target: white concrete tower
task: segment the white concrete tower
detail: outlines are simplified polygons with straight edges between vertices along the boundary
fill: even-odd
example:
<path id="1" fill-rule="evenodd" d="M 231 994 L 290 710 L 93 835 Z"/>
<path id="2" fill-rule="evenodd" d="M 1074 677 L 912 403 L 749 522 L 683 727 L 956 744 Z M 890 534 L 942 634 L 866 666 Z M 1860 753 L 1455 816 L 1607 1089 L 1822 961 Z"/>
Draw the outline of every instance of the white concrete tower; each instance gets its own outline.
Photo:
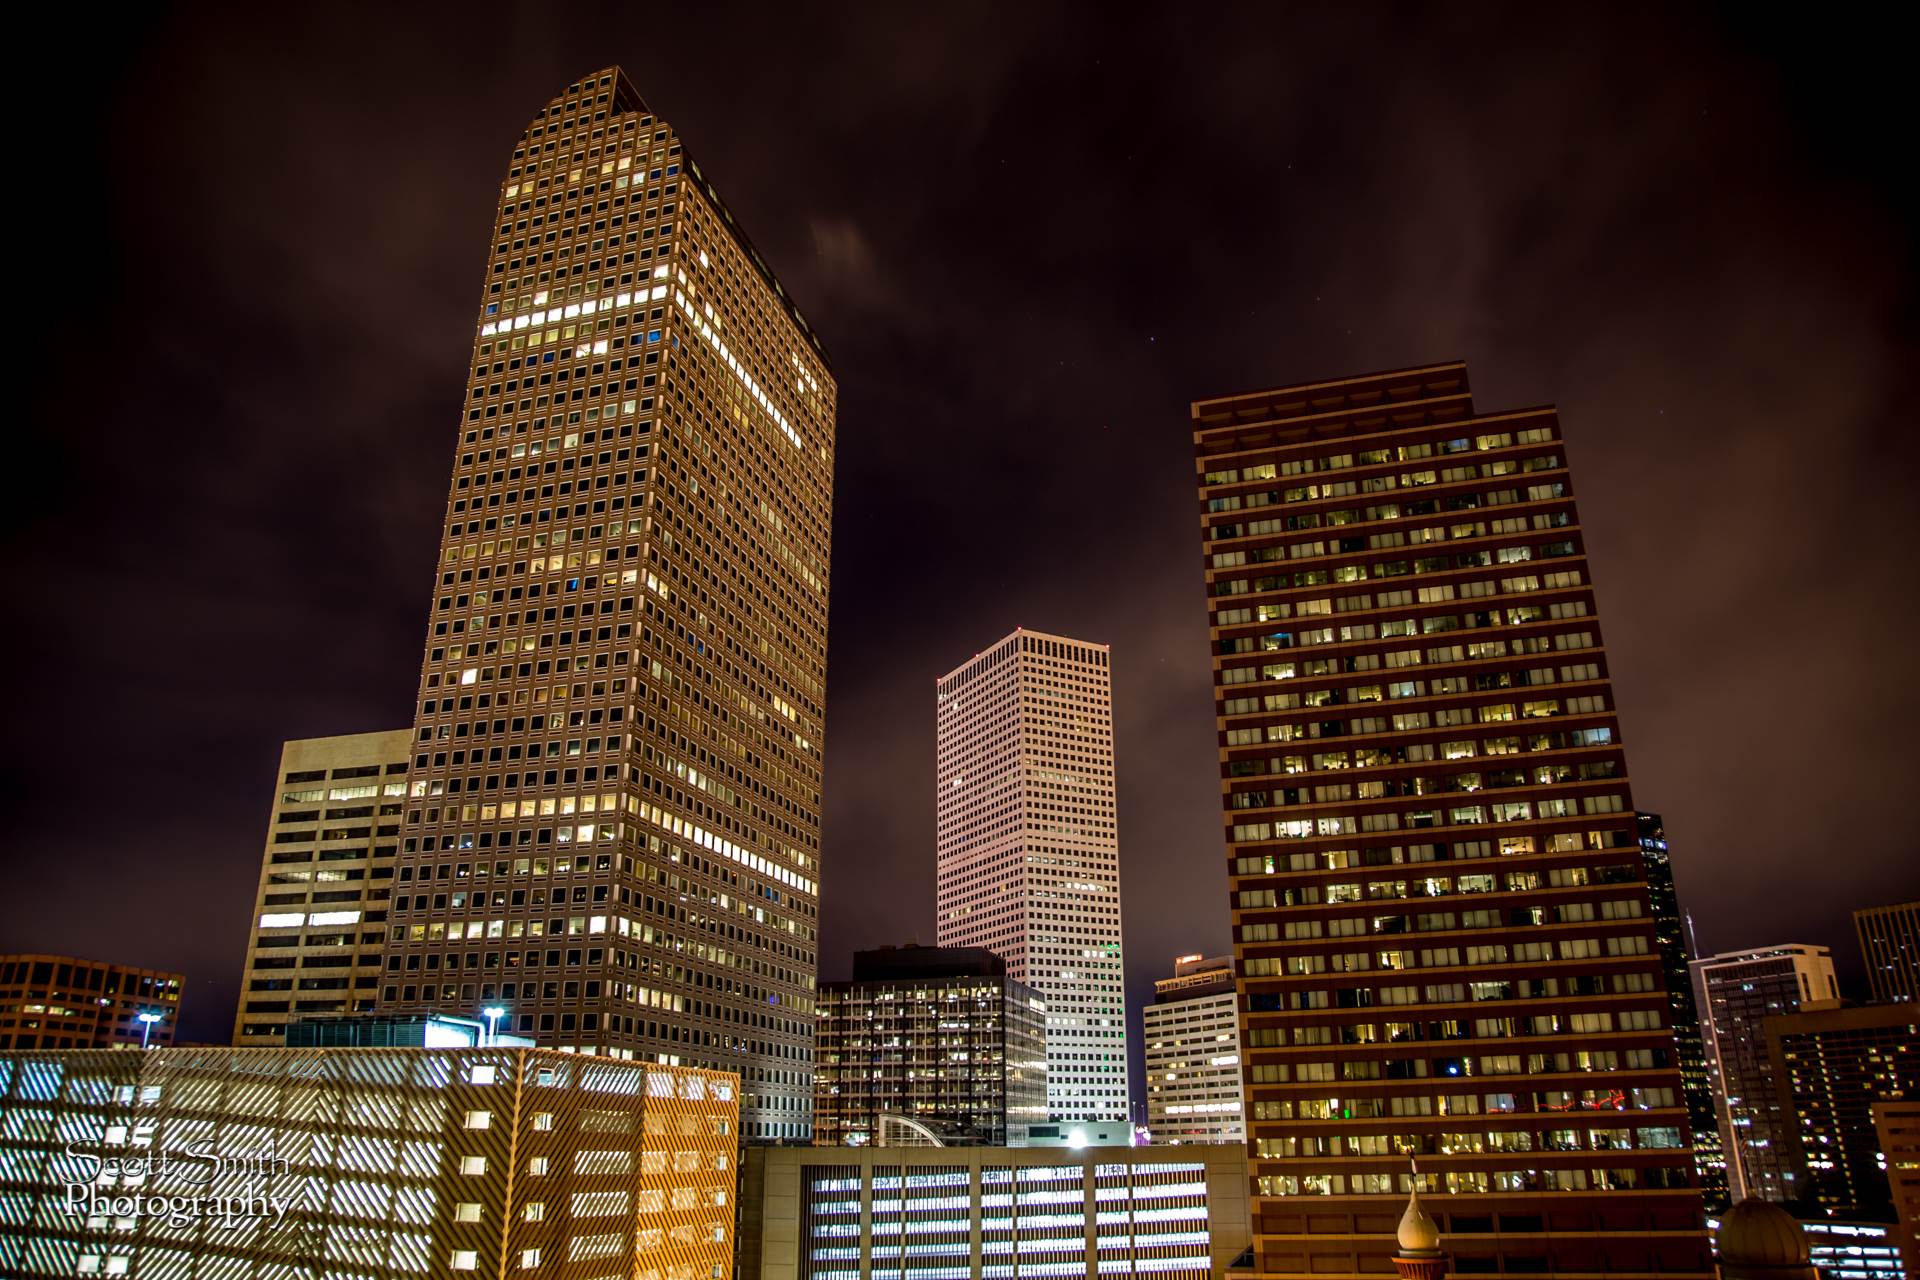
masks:
<path id="1" fill-rule="evenodd" d="M 936 804 L 938 945 L 986 947 L 1008 960 L 1009 976 L 1036 989 L 1047 1002 L 1048 1109 L 1056 1121 L 1126 1121 L 1129 1115 L 1109 647 L 1027 630 L 1018 630 L 937 680 Z"/>
<path id="2" fill-rule="evenodd" d="M 1243 1082 L 1240 1049 L 1241 1033 L 1232 957 L 1192 955 L 1177 957 L 1173 977 L 1157 980 L 1155 1001 L 1143 1009 L 1142 1028 L 1148 1124 L 1155 1144 L 1245 1142 Z"/>

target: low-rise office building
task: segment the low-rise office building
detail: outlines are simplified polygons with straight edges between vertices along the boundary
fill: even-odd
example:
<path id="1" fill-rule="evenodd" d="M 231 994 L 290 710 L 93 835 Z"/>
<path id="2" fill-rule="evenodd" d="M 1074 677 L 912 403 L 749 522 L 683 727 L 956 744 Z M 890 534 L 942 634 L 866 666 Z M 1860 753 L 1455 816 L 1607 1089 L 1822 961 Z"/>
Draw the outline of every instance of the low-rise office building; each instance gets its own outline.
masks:
<path id="1" fill-rule="evenodd" d="M 821 984 L 815 1001 L 818 1015 L 814 1055 L 814 1142 L 820 1145 L 895 1145 L 902 1135 L 941 1145 L 1023 1146 L 1030 1125 L 1047 1119 L 1046 1006 L 1032 989 L 1010 979 L 1005 960 L 983 948 L 909 946 L 857 952 L 851 981 Z"/>
<path id="2" fill-rule="evenodd" d="M 1155 1001 L 1143 1009 L 1143 1036 L 1149 1132 L 1155 1144 L 1210 1143 L 1243 1143 L 1245 1139 L 1239 1017 L 1232 956 L 1208 957 L 1190 955 L 1177 958 L 1173 977 L 1156 981 Z"/>
<path id="3" fill-rule="evenodd" d="M 1819 1270 L 1823 1280 L 1911 1280 L 1906 1251 L 1896 1228 L 1887 1223 L 1809 1218 L 1801 1221 L 1809 1247 L 1810 1260 Z"/>
<path id="4" fill-rule="evenodd" d="M 285 741 L 275 778 L 233 1038 L 240 1047 L 280 1046 L 290 1023 L 302 1017 L 370 1012 L 376 1004 L 387 913 L 390 904 L 412 743 L 411 729 Z"/>
<path id="5" fill-rule="evenodd" d="M 739 1275 L 767 1280 L 846 1280 L 907 1275 L 933 1280 L 1010 1280 L 1148 1273 L 1173 1280 L 1218 1280 L 1251 1243 L 1246 1149 L 1216 1145 L 1191 1147 L 985 1148 L 751 1148 L 742 1174 Z"/>
<path id="6" fill-rule="evenodd" d="M 80 1049 L 172 1044 L 185 980 L 180 974 L 57 955 L 16 954 L 0 956 L 0 1050 Z"/>

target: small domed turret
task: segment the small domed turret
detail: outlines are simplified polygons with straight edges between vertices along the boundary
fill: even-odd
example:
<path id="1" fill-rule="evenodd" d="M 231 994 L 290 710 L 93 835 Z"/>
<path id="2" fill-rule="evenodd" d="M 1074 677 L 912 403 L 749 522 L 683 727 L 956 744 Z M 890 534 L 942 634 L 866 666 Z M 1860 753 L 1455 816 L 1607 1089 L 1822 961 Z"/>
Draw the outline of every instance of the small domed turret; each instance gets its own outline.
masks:
<path id="1" fill-rule="evenodd" d="M 1440 1233 L 1436 1224 L 1420 1204 L 1417 1188 L 1410 1195 L 1409 1201 L 1397 1230 L 1397 1240 L 1401 1255 L 1415 1257 L 1429 1257 L 1439 1254 Z"/>
<path id="2" fill-rule="evenodd" d="M 1803 1280 L 1820 1274 L 1811 1265 L 1811 1252 L 1802 1227 L 1782 1206 L 1756 1198 L 1748 1198 L 1735 1205 L 1721 1220 L 1714 1244 L 1724 1278 L 1777 1277 L 1781 1280 Z"/>
<path id="3" fill-rule="evenodd" d="M 1418 1193 L 1419 1175 L 1416 1163 L 1410 1163 L 1412 1176 L 1408 1203 L 1396 1230 L 1397 1250 L 1390 1259 L 1400 1280 L 1444 1280 L 1451 1261 L 1440 1247 L 1440 1234 L 1437 1224 L 1421 1205 Z"/>

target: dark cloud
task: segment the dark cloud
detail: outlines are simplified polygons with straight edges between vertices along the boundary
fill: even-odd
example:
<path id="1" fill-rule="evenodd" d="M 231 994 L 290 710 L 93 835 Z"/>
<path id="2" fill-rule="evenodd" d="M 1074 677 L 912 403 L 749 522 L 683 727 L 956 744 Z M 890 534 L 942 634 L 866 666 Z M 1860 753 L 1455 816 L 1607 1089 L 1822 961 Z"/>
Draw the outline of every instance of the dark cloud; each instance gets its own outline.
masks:
<path id="1" fill-rule="evenodd" d="M 852 948 L 932 934 L 932 678 L 1019 623 L 1114 645 L 1127 947 L 1136 995 L 1175 953 L 1225 945 L 1227 918 L 1186 401 L 1228 389 L 1465 356 L 1483 409 L 1558 402 L 1579 487 L 1639 803 L 1667 814 L 1684 898 L 1711 949 L 1797 938 L 1844 947 L 1848 909 L 1920 891 L 1908 783 L 1914 605 L 1914 198 L 1899 167 L 1893 51 L 1732 11 L 1225 7 L 1191 18 L 1041 7 L 670 9 L 466 6 L 404 27 L 374 13 L 178 10 L 97 35 L 22 104 L 16 187 L 39 209 L 17 299 L 36 310 L 11 546 L 8 891 L 0 901 L 0 941 L 181 967 L 194 976 L 190 1031 L 219 1039 L 232 1003 L 278 740 L 402 724 L 408 715 L 490 199 L 524 118 L 572 77 L 616 61 L 686 137 L 829 346 L 841 384 L 825 854 L 825 972 L 842 972 Z"/>

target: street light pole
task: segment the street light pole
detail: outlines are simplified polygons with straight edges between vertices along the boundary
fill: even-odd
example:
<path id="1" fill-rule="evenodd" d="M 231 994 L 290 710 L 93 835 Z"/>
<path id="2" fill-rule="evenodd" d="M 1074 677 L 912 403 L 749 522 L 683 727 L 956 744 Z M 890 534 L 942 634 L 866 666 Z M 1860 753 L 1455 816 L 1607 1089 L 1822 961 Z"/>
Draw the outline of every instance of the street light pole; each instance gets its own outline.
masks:
<path id="1" fill-rule="evenodd" d="M 497 1039 L 497 1026 L 499 1019 L 507 1013 L 506 1008 L 499 1006 L 489 1006 L 483 1009 L 483 1014 L 488 1020 L 488 1043 L 492 1045 Z"/>
<path id="2" fill-rule="evenodd" d="M 148 1049 L 149 1045 L 151 1030 L 156 1023 L 162 1020 L 163 1014 L 151 1011 L 142 1011 L 136 1015 L 137 1019 L 142 1025 L 142 1050 Z"/>

